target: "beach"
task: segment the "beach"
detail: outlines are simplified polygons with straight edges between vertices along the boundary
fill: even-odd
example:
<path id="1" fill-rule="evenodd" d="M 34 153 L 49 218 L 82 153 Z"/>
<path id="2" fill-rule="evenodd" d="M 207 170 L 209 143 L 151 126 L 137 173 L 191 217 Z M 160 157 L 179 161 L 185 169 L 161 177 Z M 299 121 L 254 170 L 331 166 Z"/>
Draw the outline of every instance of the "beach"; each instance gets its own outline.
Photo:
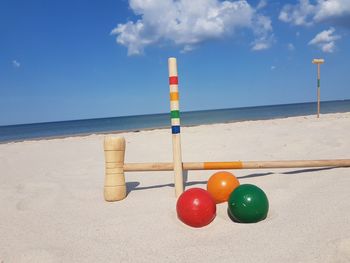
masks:
<path id="1" fill-rule="evenodd" d="M 227 214 L 227 203 L 217 205 L 217 216 L 211 224 L 203 228 L 196 229 L 187 226 L 177 219 L 172 172 L 140 172 L 126 173 L 128 195 L 125 200 L 117 202 L 105 202 L 103 196 L 104 174 L 104 160 L 103 141 L 105 134 L 30 141 L 14 142 L 0 144 L 0 263 L 17 262 L 350 262 L 350 168 L 310 168 L 243 170 L 232 171 L 243 184 L 250 183 L 259 186 L 268 196 L 270 208 L 267 218 L 263 221 L 253 224 L 243 224 L 232 222 Z M 181 131 L 182 159 L 187 162 L 206 161 L 224 161 L 342 159 L 350 159 L 350 112 L 345 113 L 322 114 L 318 120 L 315 116 L 307 116 L 184 127 Z M 125 162 L 172 162 L 172 148 L 171 133 L 169 129 L 156 129 L 144 131 L 119 133 L 126 138 Z M 205 188 L 207 180 L 214 171 L 189 171 L 186 175 L 186 189 L 193 187 Z"/>

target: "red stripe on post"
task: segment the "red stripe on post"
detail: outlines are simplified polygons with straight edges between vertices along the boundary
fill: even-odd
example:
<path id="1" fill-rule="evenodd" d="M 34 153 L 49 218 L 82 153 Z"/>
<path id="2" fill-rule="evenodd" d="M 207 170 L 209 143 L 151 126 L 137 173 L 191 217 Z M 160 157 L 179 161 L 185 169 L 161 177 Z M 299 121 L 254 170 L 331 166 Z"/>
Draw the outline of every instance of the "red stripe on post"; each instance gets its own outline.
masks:
<path id="1" fill-rule="evenodd" d="M 172 76 L 170 77 L 169 78 L 169 85 L 177 85 L 178 83 L 178 77 L 176 76 Z"/>

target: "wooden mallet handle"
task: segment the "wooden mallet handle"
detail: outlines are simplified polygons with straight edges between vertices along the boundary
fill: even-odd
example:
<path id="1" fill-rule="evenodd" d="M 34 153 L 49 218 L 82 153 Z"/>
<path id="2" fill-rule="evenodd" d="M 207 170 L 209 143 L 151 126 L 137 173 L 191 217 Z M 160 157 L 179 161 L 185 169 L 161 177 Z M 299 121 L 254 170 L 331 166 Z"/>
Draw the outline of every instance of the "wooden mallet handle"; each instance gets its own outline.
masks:
<path id="1" fill-rule="evenodd" d="M 106 137 L 104 140 L 105 166 L 105 174 L 104 193 L 104 197 L 106 201 L 116 201 L 124 199 L 126 196 L 126 186 L 124 172 L 124 166 L 125 144 L 125 139 L 122 137 Z"/>

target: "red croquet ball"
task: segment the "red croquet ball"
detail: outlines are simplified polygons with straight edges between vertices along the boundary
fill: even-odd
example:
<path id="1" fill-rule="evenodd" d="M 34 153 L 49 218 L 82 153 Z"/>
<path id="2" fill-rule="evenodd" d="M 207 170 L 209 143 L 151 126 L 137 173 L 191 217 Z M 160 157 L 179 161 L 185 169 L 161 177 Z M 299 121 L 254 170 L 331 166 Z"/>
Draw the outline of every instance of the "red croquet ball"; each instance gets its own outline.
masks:
<path id="1" fill-rule="evenodd" d="M 215 218 L 216 214 L 216 205 L 209 192 L 203 189 L 199 188 L 191 188 L 181 194 L 177 201 L 177 205 L 176 207 L 178 218 L 184 223 L 190 226 L 199 228 L 207 225 Z"/>

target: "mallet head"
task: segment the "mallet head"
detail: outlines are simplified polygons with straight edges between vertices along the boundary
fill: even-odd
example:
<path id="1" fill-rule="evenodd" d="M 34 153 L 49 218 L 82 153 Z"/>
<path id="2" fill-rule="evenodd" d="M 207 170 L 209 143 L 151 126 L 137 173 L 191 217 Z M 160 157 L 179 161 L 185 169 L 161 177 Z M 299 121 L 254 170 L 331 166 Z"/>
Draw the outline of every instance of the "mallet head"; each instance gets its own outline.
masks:
<path id="1" fill-rule="evenodd" d="M 105 163 L 105 176 L 104 193 L 104 197 L 106 201 L 116 201 L 124 199 L 126 196 L 126 186 L 124 172 L 124 166 L 125 144 L 125 139 L 122 137 L 105 137 L 104 141 Z"/>

